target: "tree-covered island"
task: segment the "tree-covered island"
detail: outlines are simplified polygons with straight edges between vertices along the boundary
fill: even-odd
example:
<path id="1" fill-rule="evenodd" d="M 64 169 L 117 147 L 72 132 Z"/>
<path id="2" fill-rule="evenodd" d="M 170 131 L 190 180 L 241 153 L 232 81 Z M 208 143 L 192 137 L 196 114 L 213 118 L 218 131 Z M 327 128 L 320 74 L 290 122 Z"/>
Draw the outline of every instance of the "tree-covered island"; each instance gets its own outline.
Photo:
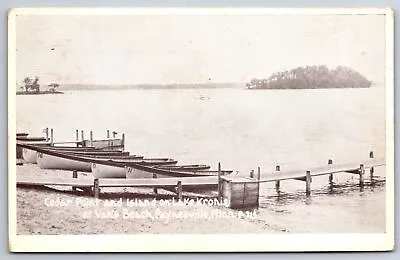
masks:
<path id="1" fill-rule="evenodd" d="M 64 93 L 56 90 L 59 86 L 59 84 L 57 83 L 52 83 L 48 84 L 48 89 L 46 90 L 41 90 L 40 88 L 39 79 L 38 77 L 32 78 L 28 77 L 24 77 L 23 84 L 24 85 L 20 86 L 20 91 L 17 91 L 16 95 L 25 95 L 46 94 L 62 94 Z"/>
<path id="2" fill-rule="evenodd" d="M 249 82 L 246 85 L 248 89 L 310 89 L 333 88 L 365 88 L 370 87 L 371 83 L 372 82 L 356 71 L 350 68 L 342 66 L 339 66 L 333 69 L 329 69 L 326 65 L 313 66 L 299 67 L 286 71 L 274 73 L 267 79 L 258 79 L 254 78 Z"/>

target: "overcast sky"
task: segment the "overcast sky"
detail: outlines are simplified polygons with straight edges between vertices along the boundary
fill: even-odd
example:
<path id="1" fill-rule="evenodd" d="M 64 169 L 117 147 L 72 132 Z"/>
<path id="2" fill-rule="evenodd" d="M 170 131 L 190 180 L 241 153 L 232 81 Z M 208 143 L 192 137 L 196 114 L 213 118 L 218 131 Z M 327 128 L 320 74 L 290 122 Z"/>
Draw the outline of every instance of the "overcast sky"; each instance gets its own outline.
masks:
<path id="1" fill-rule="evenodd" d="M 384 37 L 385 15 L 379 15 L 280 15 L 151 15 L 129 16 L 74 16 L 20 15 L 16 18 L 17 48 L 17 81 L 22 81 L 25 76 L 39 76 L 42 85 L 51 82 L 89 84 L 186 83 L 205 82 L 245 82 L 254 77 L 264 78 L 275 72 L 299 66 L 325 64 L 329 67 L 340 65 L 352 67 L 371 80 L 380 82 L 384 81 L 385 46 Z"/>

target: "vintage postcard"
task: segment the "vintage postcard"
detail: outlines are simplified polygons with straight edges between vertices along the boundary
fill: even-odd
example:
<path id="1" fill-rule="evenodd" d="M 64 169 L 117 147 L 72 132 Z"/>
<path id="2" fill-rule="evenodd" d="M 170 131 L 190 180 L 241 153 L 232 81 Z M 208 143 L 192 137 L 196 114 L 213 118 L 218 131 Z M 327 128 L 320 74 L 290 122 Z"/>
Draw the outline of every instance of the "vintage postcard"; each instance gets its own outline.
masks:
<path id="1" fill-rule="evenodd" d="M 18 8 L 10 10 L 8 17 L 8 61 L 9 249 L 15 252 L 46 251 L 82 251 L 86 252 L 117 251 L 148 252 L 191 251 L 386 251 L 394 248 L 394 48 L 393 10 L 379 8 L 323 9 L 200 8 Z"/>

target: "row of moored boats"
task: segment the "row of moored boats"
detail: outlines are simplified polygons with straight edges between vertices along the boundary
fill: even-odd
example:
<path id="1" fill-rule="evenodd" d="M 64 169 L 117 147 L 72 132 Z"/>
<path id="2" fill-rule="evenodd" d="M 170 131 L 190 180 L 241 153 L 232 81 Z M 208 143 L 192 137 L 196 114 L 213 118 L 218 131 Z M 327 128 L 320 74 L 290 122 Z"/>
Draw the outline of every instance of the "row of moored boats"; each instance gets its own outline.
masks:
<path id="1" fill-rule="evenodd" d="M 177 160 L 169 158 L 149 158 L 139 155 L 132 155 L 128 152 L 124 150 L 124 138 L 120 139 L 116 138 L 109 138 L 102 140 L 85 140 L 67 143 L 54 143 L 45 137 L 28 137 L 28 134 L 22 133 L 17 134 L 17 158 L 20 157 L 27 163 L 37 164 L 42 169 L 49 169 L 73 171 L 88 172 L 92 172 L 94 178 L 148 178 L 179 177 L 211 176 L 218 175 L 218 171 L 214 170 L 210 170 L 211 166 L 202 164 L 184 165 L 179 165 Z M 222 175 L 230 174 L 233 171 L 227 170 L 221 170 Z"/>

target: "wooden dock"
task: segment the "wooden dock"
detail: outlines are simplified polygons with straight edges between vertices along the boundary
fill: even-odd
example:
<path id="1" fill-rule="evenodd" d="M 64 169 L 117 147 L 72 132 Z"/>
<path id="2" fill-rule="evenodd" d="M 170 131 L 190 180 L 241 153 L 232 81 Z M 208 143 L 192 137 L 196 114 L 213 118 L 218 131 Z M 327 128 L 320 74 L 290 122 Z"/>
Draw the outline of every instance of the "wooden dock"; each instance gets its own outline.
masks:
<path id="1" fill-rule="evenodd" d="M 171 178 L 161 178 L 153 179 L 149 178 L 133 179 L 110 178 L 92 179 L 84 178 L 78 179 L 74 173 L 73 178 L 36 177 L 38 176 L 17 176 L 17 186 L 71 186 L 75 190 L 78 188 L 88 188 L 93 189 L 94 195 L 98 199 L 100 192 L 100 188 L 109 187 L 130 187 L 153 188 L 156 194 L 158 188 L 173 188 L 172 190 L 176 191 L 179 198 L 182 198 L 182 192 L 184 187 L 207 188 L 205 187 L 216 188 L 218 185 L 218 176 L 191 177 Z"/>
<path id="2" fill-rule="evenodd" d="M 262 174 L 263 177 L 260 180 L 260 182 L 269 182 L 283 180 L 294 179 L 298 179 L 305 178 L 307 174 L 307 171 L 309 171 L 311 177 L 315 176 L 328 175 L 342 172 L 346 172 L 350 173 L 359 174 L 360 166 L 362 165 L 364 169 L 381 166 L 385 165 L 385 161 L 384 158 L 379 158 L 375 159 L 371 159 L 363 161 L 359 163 L 353 163 L 341 164 L 335 165 L 331 163 L 324 166 L 314 168 L 304 171 L 297 170 L 291 171 L 280 171 L 280 167 L 278 167 L 279 170 L 272 173 Z"/>
<path id="3" fill-rule="evenodd" d="M 332 184 L 333 178 L 333 174 L 344 172 L 359 175 L 359 183 L 362 188 L 364 181 L 365 169 L 370 169 L 369 176 L 373 182 L 374 167 L 385 166 L 385 158 L 373 158 L 373 154 L 371 151 L 369 159 L 357 163 L 335 164 L 329 159 L 327 165 L 306 170 L 285 171 L 281 171 L 280 166 L 276 166 L 276 171 L 262 173 L 259 166 L 256 177 L 253 170 L 249 177 L 235 176 L 231 175 L 223 176 L 221 174 L 215 176 L 160 178 L 120 179 L 103 178 L 105 179 L 77 178 L 77 171 L 73 172 L 72 178 L 39 177 L 35 176 L 17 176 L 17 186 L 71 186 L 74 191 L 77 188 L 88 189 L 92 190 L 95 197 L 98 198 L 102 187 L 140 187 L 153 188 L 154 192 L 157 193 L 157 189 L 162 188 L 173 191 L 177 194 L 179 199 L 182 199 L 182 192 L 184 187 L 191 187 L 196 189 L 207 188 L 218 188 L 218 200 L 227 199 L 231 208 L 258 207 L 259 203 L 259 195 L 260 183 L 270 182 L 274 182 L 277 189 L 280 187 L 280 181 L 287 180 L 298 180 L 306 182 L 305 190 L 308 197 L 311 193 L 311 187 L 312 177 L 324 175 L 329 175 L 329 183 Z M 219 173 L 221 173 L 221 167 L 219 163 Z"/>

